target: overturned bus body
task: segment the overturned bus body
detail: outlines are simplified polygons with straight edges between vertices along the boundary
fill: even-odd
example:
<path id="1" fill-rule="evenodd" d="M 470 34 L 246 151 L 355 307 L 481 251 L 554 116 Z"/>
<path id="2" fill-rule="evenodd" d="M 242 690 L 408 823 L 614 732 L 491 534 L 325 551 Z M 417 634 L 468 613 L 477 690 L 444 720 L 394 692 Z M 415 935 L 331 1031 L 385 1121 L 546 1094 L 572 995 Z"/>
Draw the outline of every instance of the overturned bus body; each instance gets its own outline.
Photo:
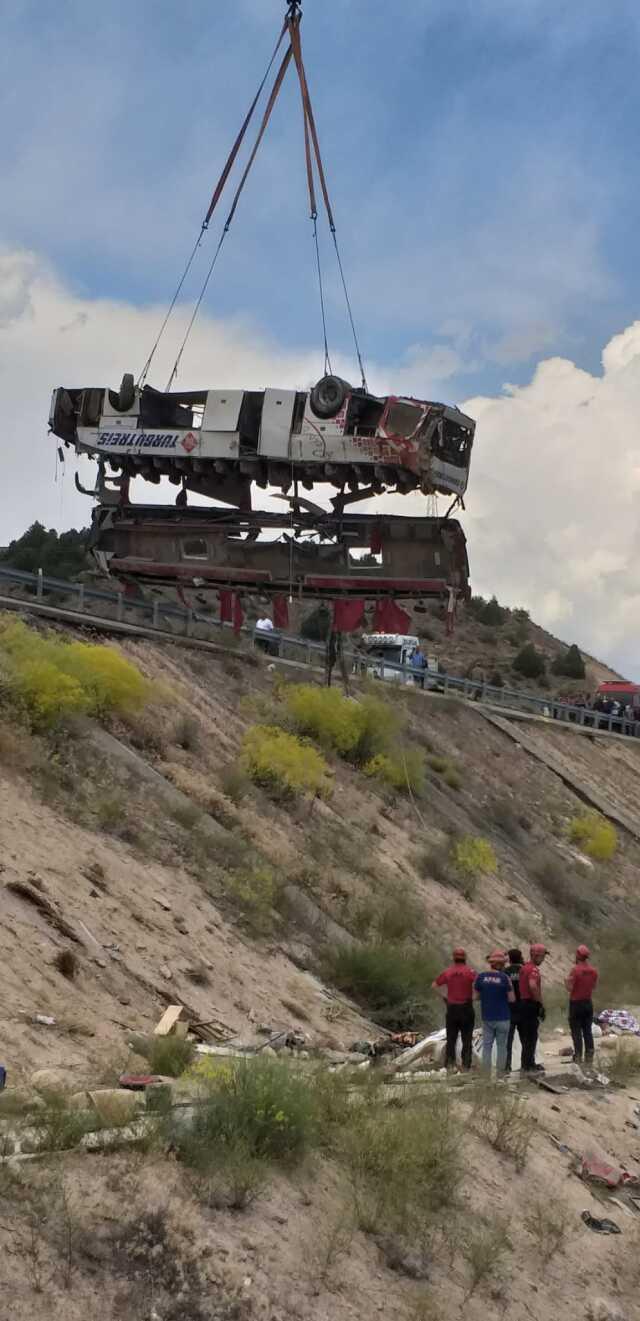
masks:
<path id="1" fill-rule="evenodd" d="M 248 508 L 251 483 L 288 490 L 296 479 L 307 489 L 320 482 L 356 493 L 364 486 L 377 495 L 388 489 L 463 496 L 466 490 L 475 423 L 454 406 L 394 396 L 376 397 L 334 376 L 326 376 L 311 390 L 211 390 L 163 393 L 148 386 L 135 387 L 132 375 L 126 375 L 118 392 L 106 388 L 56 389 L 51 403 L 50 428 L 60 440 L 102 460 L 112 472 L 157 483 L 164 477 L 174 484 L 225 503 Z"/>
<path id="2" fill-rule="evenodd" d="M 475 422 L 454 407 L 396 396 L 376 397 L 334 376 L 326 376 L 311 390 L 160 392 L 146 385 L 140 390 L 126 374 L 118 391 L 102 388 L 56 389 L 51 403 L 50 430 L 67 445 L 98 460 L 98 476 L 93 495 L 92 556 L 102 570 L 130 583 L 268 594 L 288 593 L 301 597 L 436 598 L 451 601 L 469 595 L 466 537 L 456 519 L 348 513 L 348 505 L 389 491 L 447 495 L 460 504 L 467 486 Z M 135 476 L 157 485 L 164 479 L 180 489 L 174 504 L 130 504 L 129 485 Z M 284 513 L 261 512 L 252 505 L 253 486 L 280 488 L 286 502 Z M 303 497 L 299 488 L 311 489 L 318 482 L 338 488 L 327 510 Z M 188 507 L 189 491 L 218 502 L 216 506 Z"/>
<path id="3" fill-rule="evenodd" d="M 374 600 L 389 597 L 406 599 L 464 597 L 468 596 L 468 567 L 464 534 L 457 520 L 357 514 L 262 513 L 243 514 L 221 509 L 113 505 L 98 507 L 94 512 L 91 549 L 98 566 L 123 580 L 149 586 L 195 587 L 202 593 L 227 589 L 270 596 L 285 593 L 300 598 L 356 597 Z"/>

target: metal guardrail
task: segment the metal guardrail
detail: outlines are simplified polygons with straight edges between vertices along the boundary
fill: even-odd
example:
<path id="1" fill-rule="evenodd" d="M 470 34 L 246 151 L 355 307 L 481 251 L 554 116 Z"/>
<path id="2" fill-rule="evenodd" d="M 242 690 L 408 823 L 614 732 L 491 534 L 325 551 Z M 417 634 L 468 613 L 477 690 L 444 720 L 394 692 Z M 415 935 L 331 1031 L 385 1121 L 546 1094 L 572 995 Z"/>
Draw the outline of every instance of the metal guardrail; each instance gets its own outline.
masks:
<path id="1" fill-rule="evenodd" d="M 396 673 L 398 682 L 415 685 L 421 689 L 485 701 L 495 706 L 543 716 L 582 727 L 640 738 L 640 722 L 547 698 L 504 687 L 496 687 L 483 682 L 393 663 L 385 659 L 383 663 L 384 672 Z M 151 616 L 151 627 L 165 632 L 175 630 L 177 636 L 199 638 L 203 629 L 219 634 L 221 629 L 233 627 L 196 611 L 158 600 L 151 602 L 128 596 L 124 590 L 112 591 L 36 573 L 0 567 L 0 585 L 11 582 L 35 592 L 36 598 L 41 600 L 47 595 L 71 597 L 77 601 L 77 609 L 81 614 L 90 602 L 107 602 L 115 613 L 101 616 L 122 623 L 130 612 Z M 248 635 L 252 644 L 281 659 L 300 659 L 302 664 L 311 665 L 315 659 L 324 666 L 325 644 L 274 630 L 262 633 L 245 625 L 241 631 Z M 375 662 L 364 653 L 351 650 L 344 653 L 355 674 L 375 673 Z"/>

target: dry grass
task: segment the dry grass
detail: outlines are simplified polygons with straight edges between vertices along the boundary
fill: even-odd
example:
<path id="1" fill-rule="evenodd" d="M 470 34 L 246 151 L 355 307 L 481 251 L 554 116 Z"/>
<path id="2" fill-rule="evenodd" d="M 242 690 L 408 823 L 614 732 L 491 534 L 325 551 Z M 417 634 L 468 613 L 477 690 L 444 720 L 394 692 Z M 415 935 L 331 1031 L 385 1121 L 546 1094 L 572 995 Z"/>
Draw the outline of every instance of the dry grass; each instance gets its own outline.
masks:
<path id="1" fill-rule="evenodd" d="M 476 1088 L 472 1099 L 474 1127 L 479 1134 L 486 1139 L 495 1150 L 510 1157 L 519 1173 L 524 1167 L 535 1128 L 534 1117 L 528 1113 L 525 1101 L 506 1090 L 502 1084 L 488 1083 Z"/>

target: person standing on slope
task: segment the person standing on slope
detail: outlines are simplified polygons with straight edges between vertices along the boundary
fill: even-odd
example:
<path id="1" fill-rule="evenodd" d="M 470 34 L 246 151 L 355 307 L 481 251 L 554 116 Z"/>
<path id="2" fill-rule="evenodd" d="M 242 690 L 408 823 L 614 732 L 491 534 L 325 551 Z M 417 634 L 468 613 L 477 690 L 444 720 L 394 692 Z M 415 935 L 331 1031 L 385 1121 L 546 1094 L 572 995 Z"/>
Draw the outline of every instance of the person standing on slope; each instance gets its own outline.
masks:
<path id="1" fill-rule="evenodd" d="M 497 1073 L 506 1072 L 507 1044 L 510 1026 L 510 1006 L 516 1000 L 511 980 L 504 970 L 507 959 L 505 952 L 497 951 L 488 956 L 487 960 L 491 970 L 479 973 L 474 984 L 474 998 L 480 1001 L 483 1025 L 482 1067 L 487 1073 L 491 1073 L 493 1045 L 495 1040 L 497 1049 Z"/>
<path id="2" fill-rule="evenodd" d="M 536 1065 L 535 1058 L 539 1028 L 539 1023 L 544 1020 L 545 1014 L 542 996 L 542 982 L 540 968 L 548 952 L 542 943 L 535 943 L 530 946 L 530 959 L 522 967 L 519 980 L 520 994 L 520 1034 L 522 1045 L 521 1071 L 543 1071 L 544 1065 Z"/>
<path id="3" fill-rule="evenodd" d="M 456 1051 L 458 1036 L 461 1036 L 462 1068 L 467 1071 L 471 1068 L 472 1056 L 472 1041 L 475 1019 L 473 1004 L 473 989 L 476 975 L 474 970 L 466 963 L 466 951 L 458 946 L 453 952 L 453 962 L 432 982 L 432 988 L 437 990 L 446 1004 L 446 1068 L 451 1069 L 456 1068 Z"/>
<path id="4" fill-rule="evenodd" d="M 571 970 L 565 984 L 569 992 L 569 1022 L 574 1048 L 574 1061 L 580 1065 L 584 1054 L 585 1064 L 590 1065 L 593 1061 L 594 1052 L 593 1033 L 593 1019 L 594 1015 L 592 995 L 598 981 L 598 971 L 590 962 L 590 952 L 587 946 L 583 944 L 577 948 L 575 965 Z"/>
<path id="5" fill-rule="evenodd" d="M 522 1039 L 520 1029 L 520 975 L 524 961 L 521 951 L 517 948 L 513 948 L 508 951 L 508 963 L 505 969 L 506 974 L 510 977 L 514 994 L 514 1000 L 510 1005 L 510 1019 L 511 1019 L 507 1044 L 506 1072 L 512 1072 L 512 1054 L 516 1028 L 522 1044 Z"/>

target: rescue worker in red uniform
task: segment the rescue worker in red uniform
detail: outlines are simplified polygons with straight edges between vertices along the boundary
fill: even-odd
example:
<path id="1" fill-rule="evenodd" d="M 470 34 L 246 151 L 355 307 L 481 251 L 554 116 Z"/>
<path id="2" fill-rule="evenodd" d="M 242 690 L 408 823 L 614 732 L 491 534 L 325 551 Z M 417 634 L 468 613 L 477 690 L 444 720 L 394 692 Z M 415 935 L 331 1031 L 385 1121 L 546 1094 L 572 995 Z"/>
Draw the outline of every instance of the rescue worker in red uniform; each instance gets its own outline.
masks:
<path id="1" fill-rule="evenodd" d="M 466 951 L 458 946 L 453 952 L 453 962 L 432 982 L 432 988 L 437 990 L 446 1004 L 446 1065 L 448 1069 L 456 1067 L 456 1047 L 459 1034 L 461 1038 L 462 1069 L 470 1070 L 472 1061 L 472 1040 L 475 1023 L 475 1016 L 473 1004 L 473 991 L 476 973 L 466 962 Z"/>
<path id="2" fill-rule="evenodd" d="M 577 947 L 575 965 L 571 970 L 565 984 L 569 992 L 569 1022 L 574 1048 L 574 1061 L 580 1065 L 584 1056 L 585 1064 L 590 1065 L 593 1061 L 594 1052 L 593 1033 L 593 1019 L 594 1015 L 592 996 L 598 981 L 598 971 L 590 962 L 590 952 L 587 946 L 583 944 Z"/>
<path id="3" fill-rule="evenodd" d="M 530 958 L 522 967 L 519 980 L 520 996 L 520 1033 L 522 1048 L 521 1072 L 543 1071 L 544 1066 L 535 1062 L 535 1056 L 538 1039 L 539 1023 L 544 1020 L 545 1014 L 542 996 L 542 983 L 540 967 L 548 952 L 542 943 L 533 943 L 530 948 Z"/>

